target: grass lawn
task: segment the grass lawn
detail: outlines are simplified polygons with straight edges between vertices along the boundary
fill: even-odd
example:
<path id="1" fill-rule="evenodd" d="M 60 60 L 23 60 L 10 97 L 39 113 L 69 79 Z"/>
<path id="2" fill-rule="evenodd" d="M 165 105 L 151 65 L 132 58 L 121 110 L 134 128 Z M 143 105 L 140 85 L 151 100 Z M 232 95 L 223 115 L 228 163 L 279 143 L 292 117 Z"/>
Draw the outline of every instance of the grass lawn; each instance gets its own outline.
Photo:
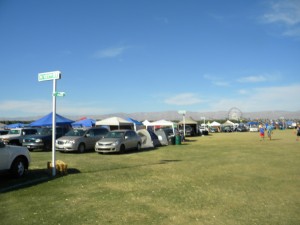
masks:
<path id="1" fill-rule="evenodd" d="M 200 137 L 194 137 L 180 145 L 172 145 L 151 150 L 121 154 L 114 154 L 102 155 L 93 152 L 81 154 L 71 153 L 57 153 L 56 158 L 66 162 L 69 168 L 69 175 L 52 178 L 47 174 L 46 167 L 47 161 L 51 161 L 51 152 L 31 152 L 32 161 L 30 173 L 24 178 L 16 180 L 4 175 L 0 176 L 0 220 L 2 225 L 25 224 L 77 224 L 84 225 L 91 224 L 170 225 L 179 224 L 189 225 L 193 224 L 218 225 L 262 225 L 266 224 L 275 225 L 300 225 L 300 141 L 296 141 L 294 130 L 274 130 L 273 140 L 260 140 L 259 133 L 223 133 Z"/>

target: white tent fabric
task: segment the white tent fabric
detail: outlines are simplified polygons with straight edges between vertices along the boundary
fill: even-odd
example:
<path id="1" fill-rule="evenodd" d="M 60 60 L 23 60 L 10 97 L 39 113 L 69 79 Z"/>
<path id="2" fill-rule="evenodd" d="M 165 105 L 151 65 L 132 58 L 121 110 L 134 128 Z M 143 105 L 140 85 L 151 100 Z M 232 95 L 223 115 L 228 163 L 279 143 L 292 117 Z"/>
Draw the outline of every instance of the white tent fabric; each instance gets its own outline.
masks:
<path id="1" fill-rule="evenodd" d="M 146 120 L 142 122 L 146 127 L 151 126 L 153 126 L 152 123 L 147 120 Z"/>
<path id="2" fill-rule="evenodd" d="M 226 122 L 221 125 L 226 125 L 224 126 L 228 125 L 226 126 L 230 125 L 228 126 L 234 126 L 234 123 L 229 120 L 226 121 Z"/>
<path id="3" fill-rule="evenodd" d="M 133 122 L 131 122 L 119 117 L 112 117 L 98 121 L 96 121 L 96 126 L 106 125 L 109 126 L 118 126 L 120 129 L 120 126 L 125 125 L 132 125 L 133 127 Z"/>
<path id="4" fill-rule="evenodd" d="M 209 124 L 211 125 L 208 126 L 215 127 L 222 125 L 221 124 L 215 121 Z"/>
<path id="5" fill-rule="evenodd" d="M 172 127 L 173 133 L 175 136 L 174 124 L 173 122 L 165 120 L 157 120 L 159 121 L 152 122 L 151 125 L 154 126 L 163 126 Z"/>

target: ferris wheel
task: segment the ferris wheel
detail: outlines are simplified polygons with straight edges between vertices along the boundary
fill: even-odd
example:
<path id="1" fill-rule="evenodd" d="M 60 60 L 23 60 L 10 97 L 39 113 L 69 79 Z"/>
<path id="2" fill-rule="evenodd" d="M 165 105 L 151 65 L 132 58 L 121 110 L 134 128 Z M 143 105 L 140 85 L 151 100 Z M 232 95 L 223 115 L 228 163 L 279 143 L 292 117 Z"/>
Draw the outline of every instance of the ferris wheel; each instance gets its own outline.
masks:
<path id="1" fill-rule="evenodd" d="M 228 118 L 231 120 L 240 120 L 242 117 L 242 111 L 236 107 L 231 108 L 228 112 Z"/>

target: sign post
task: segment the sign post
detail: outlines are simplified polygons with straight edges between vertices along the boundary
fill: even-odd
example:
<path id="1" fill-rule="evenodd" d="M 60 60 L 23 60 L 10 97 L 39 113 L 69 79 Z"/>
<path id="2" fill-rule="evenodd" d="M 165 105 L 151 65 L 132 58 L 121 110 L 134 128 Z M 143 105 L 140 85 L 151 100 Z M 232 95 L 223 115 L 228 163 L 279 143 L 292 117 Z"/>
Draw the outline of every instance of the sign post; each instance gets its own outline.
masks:
<path id="1" fill-rule="evenodd" d="M 185 110 L 181 110 L 177 112 L 183 116 L 183 132 L 184 138 L 186 133 L 185 130 L 185 117 L 186 111 Z"/>
<path id="2" fill-rule="evenodd" d="M 38 76 L 38 81 L 44 81 L 53 80 L 53 86 L 52 99 L 53 103 L 52 114 L 52 176 L 55 176 L 56 174 L 56 168 L 55 149 L 56 129 L 56 96 L 60 96 L 55 94 L 61 92 L 56 92 L 56 81 L 57 79 L 61 79 L 61 72 L 59 71 L 53 71 L 51 72 L 39 73 Z"/>

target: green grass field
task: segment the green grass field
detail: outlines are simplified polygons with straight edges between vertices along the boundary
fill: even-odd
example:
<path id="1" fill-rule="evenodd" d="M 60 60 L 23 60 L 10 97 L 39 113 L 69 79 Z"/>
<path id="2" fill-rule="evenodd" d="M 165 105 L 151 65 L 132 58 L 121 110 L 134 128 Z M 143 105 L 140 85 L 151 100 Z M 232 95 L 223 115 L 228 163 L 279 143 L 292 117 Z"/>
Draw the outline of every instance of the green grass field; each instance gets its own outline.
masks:
<path id="1" fill-rule="evenodd" d="M 172 145 L 151 150 L 121 154 L 100 155 L 94 152 L 79 154 L 73 153 L 69 154 L 57 153 L 56 158 L 66 162 L 69 168 L 69 175 L 52 178 L 47 174 L 46 167 L 47 161 L 51 161 L 51 152 L 31 152 L 32 162 L 29 174 L 24 178 L 17 180 L 4 176 L 0 176 L 0 216 L 2 225 L 25 224 L 116 224 L 144 225 L 151 224 L 172 225 L 176 224 L 235 225 L 262 225 L 266 224 L 275 225 L 300 225 L 300 141 L 296 141 L 294 130 L 274 130 L 272 141 L 266 139 L 261 141 L 258 133 L 219 133 L 201 137 L 194 137 L 180 145 Z"/>

